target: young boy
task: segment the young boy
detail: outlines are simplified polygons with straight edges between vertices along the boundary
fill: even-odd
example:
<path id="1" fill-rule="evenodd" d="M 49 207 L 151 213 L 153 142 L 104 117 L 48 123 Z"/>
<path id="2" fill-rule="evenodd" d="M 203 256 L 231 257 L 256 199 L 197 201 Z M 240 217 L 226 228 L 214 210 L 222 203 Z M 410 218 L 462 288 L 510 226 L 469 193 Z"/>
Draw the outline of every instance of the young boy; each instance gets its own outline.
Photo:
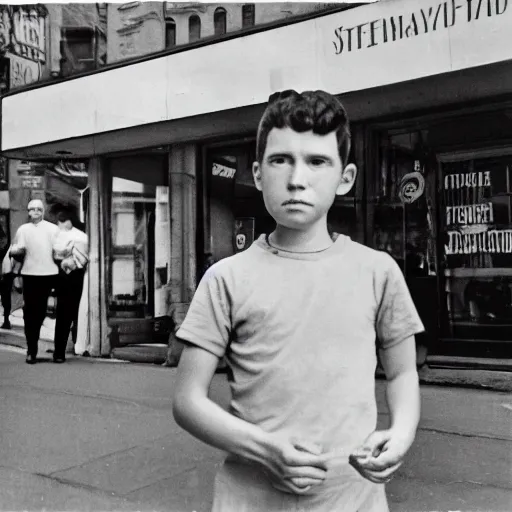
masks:
<path id="1" fill-rule="evenodd" d="M 263 235 L 247 250 L 210 266 L 199 285 L 186 318 L 177 334 L 186 344 L 179 366 L 174 411 L 176 421 L 198 439 L 230 453 L 216 478 L 213 511 L 230 512 L 308 511 L 383 512 L 388 510 L 384 488 L 412 444 L 419 419 L 419 388 L 415 362 L 414 335 L 424 330 L 398 266 L 390 256 L 354 242 L 344 235 L 329 235 L 326 216 L 336 196 L 348 193 L 356 178 L 356 166 L 347 163 L 350 146 L 349 123 L 344 109 L 337 99 L 323 91 L 305 92 L 286 91 L 272 95 L 259 126 L 257 140 L 257 161 L 253 165 L 254 182 L 262 194 L 267 209 L 277 223 L 271 235 Z M 387 396 L 390 412 L 390 427 L 376 432 L 377 411 L 375 397 L 376 339 L 388 381 Z M 219 359 L 225 355 L 228 362 L 232 397 L 228 413 L 207 397 Z"/>

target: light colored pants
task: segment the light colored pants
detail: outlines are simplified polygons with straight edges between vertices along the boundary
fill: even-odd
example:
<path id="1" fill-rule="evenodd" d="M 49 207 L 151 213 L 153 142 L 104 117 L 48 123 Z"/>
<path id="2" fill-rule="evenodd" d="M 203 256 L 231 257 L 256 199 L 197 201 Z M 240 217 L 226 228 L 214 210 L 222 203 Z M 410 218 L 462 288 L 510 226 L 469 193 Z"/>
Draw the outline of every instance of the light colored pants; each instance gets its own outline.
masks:
<path id="1" fill-rule="evenodd" d="M 270 481 L 260 469 L 246 464 L 228 461 L 221 468 L 216 476 L 214 498 L 212 512 L 275 512 L 279 511 L 310 512 L 389 512 L 384 485 L 377 485 L 363 479 L 349 466 L 343 468 L 342 473 L 338 474 L 335 480 L 325 482 L 314 495 L 296 495 L 283 492 L 274 488 Z"/>

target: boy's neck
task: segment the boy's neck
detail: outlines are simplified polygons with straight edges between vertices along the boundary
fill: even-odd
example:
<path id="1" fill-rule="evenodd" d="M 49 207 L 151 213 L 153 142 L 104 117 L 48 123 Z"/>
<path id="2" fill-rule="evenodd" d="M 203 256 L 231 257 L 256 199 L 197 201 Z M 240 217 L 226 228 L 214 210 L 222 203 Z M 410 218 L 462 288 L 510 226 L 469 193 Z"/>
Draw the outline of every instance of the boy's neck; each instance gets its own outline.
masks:
<path id="1" fill-rule="evenodd" d="M 288 228 L 278 225 L 275 230 L 269 237 L 269 242 L 273 247 L 293 252 L 311 252 L 320 251 L 326 249 L 332 245 L 333 241 L 329 233 L 326 225 L 321 226 L 315 225 L 304 231 Z"/>

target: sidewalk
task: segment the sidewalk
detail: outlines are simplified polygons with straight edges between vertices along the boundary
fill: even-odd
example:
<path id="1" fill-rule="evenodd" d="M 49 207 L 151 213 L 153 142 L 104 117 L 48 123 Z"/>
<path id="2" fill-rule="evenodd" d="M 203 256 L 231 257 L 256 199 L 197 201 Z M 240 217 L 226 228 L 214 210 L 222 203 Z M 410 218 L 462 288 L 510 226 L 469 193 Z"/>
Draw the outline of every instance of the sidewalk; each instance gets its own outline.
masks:
<path id="1" fill-rule="evenodd" d="M 505 392 L 512 392 L 512 372 L 492 370 L 453 368 L 437 368 L 426 365 L 419 369 L 420 382 L 425 385 L 431 385 L 464 387 Z M 114 357 L 105 359 L 90 358 L 94 360 L 122 362 L 133 364 L 152 364 L 159 365 L 164 361 L 168 346 L 157 344 L 149 344 L 117 348 L 113 353 Z M 11 314 L 10 318 L 12 330 L 0 329 L 0 344 L 26 348 L 22 310 L 20 309 Z M 53 352 L 54 345 L 53 340 L 54 336 L 55 320 L 47 317 L 41 330 L 41 338 L 39 344 L 39 354 L 45 354 L 49 351 Z M 382 370 L 377 370 L 377 379 L 385 378 Z M 68 357 L 73 357 L 70 353 Z"/>
<path id="2" fill-rule="evenodd" d="M 109 364 L 107 371 L 92 358 L 73 358 L 69 364 L 57 366 L 46 364 L 31 366 L 24 364 L 20 348 L 3 348 L 0 352 L 0 383 L 3 393 L 0 409 L 2 420 L 2 442 L 0 446 L 0 510 L 27 511 L 71 510 L 85 512 L 105 511 L 148 512 L 206 512 L 210 510 L 214 477 L 224 454 L 198 441 L 176 425 L 172 417 L 172 396 L 177 374 L 176 370 L 148 364 Z M 422 419 L 416 441 L 405 463 L 387 488 L 391 512 L 459 511 L 464 512 L 510 512 L 511 494 L 509 472 L 512 437 L 510 431 L 510 399 L 501 393 L 457 388 L 422 386 Z M 224 409 L 229 401 L 229 386 L 225 375 L 215 375 L 209 396 Z M 383 381 L 376 384 L 381 423 L 387 424 Z"/>
<path id="3" fill-rule="evenodd" d="M 21 308 L 11 313 L 10 318 L 11 328 L 10 330 L 0 329 L 0 344 L 15 346 L 22 348 L 26 348 L 26 345 L 24 333 L 24 327 L 23 312 Z M 41 354 L 46 353 L 47 350 L 53 350 L 54 346 L 54 341 L 55 319 L 46 317 L 41 329 L 39 345 L 39 351 Z M 0 315 L 4 311 L 0 308 Z"/>

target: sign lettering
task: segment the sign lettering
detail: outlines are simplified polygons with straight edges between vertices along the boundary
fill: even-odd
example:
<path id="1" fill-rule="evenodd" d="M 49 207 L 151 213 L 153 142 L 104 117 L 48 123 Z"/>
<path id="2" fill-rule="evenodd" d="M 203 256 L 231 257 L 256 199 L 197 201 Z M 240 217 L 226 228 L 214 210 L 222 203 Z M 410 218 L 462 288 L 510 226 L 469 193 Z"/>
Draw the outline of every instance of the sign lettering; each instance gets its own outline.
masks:
<path id="1" fill-rule="evenodd" d="M 10 86 L 11 88 L 23 86 L 38 81 L 40 77 L 40 63 L 33 61 L 11 54 L 7 54 L 10 62 Z"/>
<path id="2" fill-rule="evenodd" d="M 5 51 L 7 50 L 16 55 L 37 62 L 45 62 L 46 56 L 46 43 L 45 36 L 47 10 L 41 5 L 27 6 L 19 5 L 0 5 L 0 51 Z"/>
<path id="3" fill-rule="evenodd" d="M 448 255 L 466 255 L 482 253 L 512 253 L 512 229 L 505 230 L 490 230 L 480 233 L 462 233 L 458 231 L 448 231 L 448 244 L 445 245 L 445 253 Z"/>
<path id="4" fill-rule="evenodd" d="M 494 219 L 492 201 L 487 203 L 457 206 L 446 206 L 446 221 L 447 225 L 456 224 L 462 225 L 483 224 L 493 223 Z"/>
<path id="5" fill-rule="evenodd" d="M 225 166 L 217 163 L 213 163 L 212 168 L 212 175 L 231 179 L 234 178 L 234 177 L 236 173 L 236 169 Z"/>
<path id="6" fill-rule="evenodd" d="M 355 26 L 348 27 L 342 26 L 335 28 L 333 46 L 336 55 L 363 49 L 418 36 L 449 28 L 459 23 L 470 23 L 485 18 L 503 15 L 509 6 L 509 0 L 447 0 L 433 6 L 421 8 L 416 12 L 400 14 L 386 18 L 375 19 Z"/>

